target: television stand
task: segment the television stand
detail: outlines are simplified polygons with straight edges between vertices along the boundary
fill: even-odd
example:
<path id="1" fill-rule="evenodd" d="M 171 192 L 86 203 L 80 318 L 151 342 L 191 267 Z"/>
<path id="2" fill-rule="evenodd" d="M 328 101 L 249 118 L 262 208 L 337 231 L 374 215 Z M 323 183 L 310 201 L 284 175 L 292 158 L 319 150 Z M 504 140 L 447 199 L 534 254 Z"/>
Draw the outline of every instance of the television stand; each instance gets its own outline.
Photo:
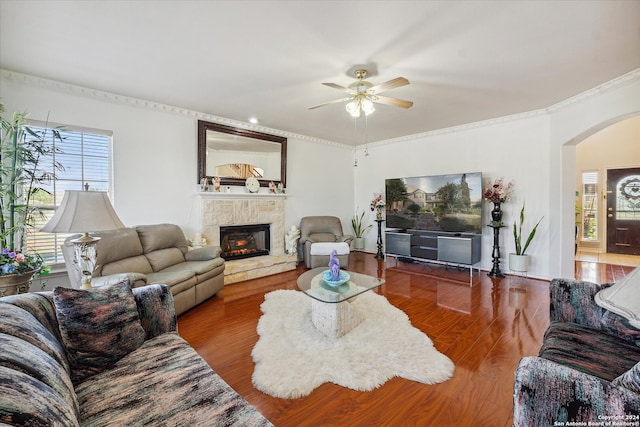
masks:
<path id="1" fill-rule="evenodd" d="M 474 265 L 479 264 L 481 260 L 481 235 L 470 233 L 458 233 L 410 229 L 402 232 L 390 231 L 385 232 L 386 242 L 386 254 L 395 257 L 401 261 L 407 260 L 442 264 L 468 268 L 472 277 Z M 481 267 L 477 266 L 478 273 Z"/>

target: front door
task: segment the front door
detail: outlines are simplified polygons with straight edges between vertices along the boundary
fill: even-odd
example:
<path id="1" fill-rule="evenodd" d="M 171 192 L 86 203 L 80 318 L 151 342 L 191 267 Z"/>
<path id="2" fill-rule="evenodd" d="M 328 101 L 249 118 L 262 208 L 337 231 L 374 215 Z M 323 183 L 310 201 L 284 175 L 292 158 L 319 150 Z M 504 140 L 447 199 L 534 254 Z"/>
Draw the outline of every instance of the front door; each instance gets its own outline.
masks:
<path id="1" fill-rule="evenodd" d="M 640 255 L 640 168 L 628 168 L 626 169 L 611 169 L 607 171 L 607 252 L 614 253 Z"/>

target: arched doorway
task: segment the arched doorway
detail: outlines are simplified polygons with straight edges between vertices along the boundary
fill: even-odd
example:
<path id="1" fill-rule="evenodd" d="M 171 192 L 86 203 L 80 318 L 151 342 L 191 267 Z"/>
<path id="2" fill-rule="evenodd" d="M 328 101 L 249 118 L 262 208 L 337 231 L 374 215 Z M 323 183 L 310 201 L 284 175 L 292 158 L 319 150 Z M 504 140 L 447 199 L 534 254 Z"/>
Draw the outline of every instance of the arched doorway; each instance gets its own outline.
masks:
<path id="1" fill-rule="evenodd" d="M 576 260 L 625 265 L 640 265 L 640 258 L 617 254 L 632 254 L 637 252 L 637 234 L 640 227 L 640 199 L 635 203 L 620 205 L 626 211 L 619 214 L 614 199 L 619 192 L 614 182 L 638 171 L 640 167 L 640 153 L 638 137 L 640 133 L 640 115 L 621 117 L 614 121 L 593 128 L 585 138 L 575 142 L 576 220 Z M 636 195 L 634 186 L 634 193 L 629 197 L 634 198 L 640 195 Z M 614 179 L 614 173 L 620 176 Z"/>

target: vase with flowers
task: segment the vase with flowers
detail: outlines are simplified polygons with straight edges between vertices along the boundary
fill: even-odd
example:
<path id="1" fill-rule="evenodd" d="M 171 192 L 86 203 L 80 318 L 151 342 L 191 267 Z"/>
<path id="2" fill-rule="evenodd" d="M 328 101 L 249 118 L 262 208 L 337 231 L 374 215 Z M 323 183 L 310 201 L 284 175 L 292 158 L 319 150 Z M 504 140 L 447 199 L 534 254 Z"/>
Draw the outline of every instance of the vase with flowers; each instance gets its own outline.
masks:
<path id="1" fill-rule="evenodd" d="M 48 273 L 48 269 L 40 255 L 33 251 L 29 252 L 26 247 L 26 235 L 34 229 L 38 220 L 43 218 L 43 209 L 39 206 L 46 205 L 51 196 L 46 189 L 55 176 L 43 167 L 45 160 L 50 162 L 54 153 L 60 153 L 59 149 L 48 141 L 52 138 L 45 138 L 44 134 L 27 127 L 26 113 L 13 113 L 11 120 L 0 116 L 1 129 L 0 140 L 0 249 L 0 293 L 10 294 L 26 291 L 23 286 L 34 276 Z M 62 140 L 59 130 L 51 130 L 54 139 Z M 62 170 L 62 166 L 56 162 L 53 170 Z M 4 106 L 0 103 L 0 113 L 4 113 Z"/>
<path id="2" fill-rule="evenodd" d="M 26 255 L 18 251 L 9 250 L 5 248 L 0 251 L 0 297 L 20 293 L 24 293 L 28 291 L 29 285 L 34 275 L 48 273 L 48 269 L 40 255 L 36 253 Z"/>
<path id="3" fill-rule="evenodd" d="M 376 220 L 382 220 L 382 211 L 385 206 L 385 203 L 384 198 L 381 193 L 375 193 L 374 198 L 371 203 L 370 208 L 371 206 L 371 211 L 375 211 L 376 213 Z"/>
<path id="4" fill-rule="evenodd" d="M 490 187 L 486 188 L 483 194 L 484 199 L 493 203 L 494 207 L 491 213 L 492 220 L 490 225 L 498 227 L 502 226 L 502 215 L 501 204 L 509 200 L 513 187 L 513 183 L 511 182 L 505 184 L 503 177 L 498 177 Z"/>

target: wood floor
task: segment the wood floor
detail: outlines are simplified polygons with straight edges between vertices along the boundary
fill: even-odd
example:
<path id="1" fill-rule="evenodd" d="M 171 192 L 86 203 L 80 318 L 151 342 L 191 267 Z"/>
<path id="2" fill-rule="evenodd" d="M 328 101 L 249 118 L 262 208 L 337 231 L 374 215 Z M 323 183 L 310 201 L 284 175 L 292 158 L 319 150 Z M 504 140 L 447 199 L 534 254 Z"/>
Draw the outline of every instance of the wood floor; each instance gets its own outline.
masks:
<path id="1" fill-rule="evenodd" d="M 278 289 L 296 289 L 296 277 L 305 270 L 302 266 L 294 271 L 227 286 L 215 297 L 179 317 L 179 332 L 222 378 L 253 405 L 277 427 L 304 426 L 510 426 L 512 422 L 512 391 L 514 371 L 522 355 L 536 355 L 549 322 L 548 282 L 512 276 L 501 279 L 490 279 L 484 271 L 473 275 L 473 286 L 469 287 L 469 272 L 420 263 L 399 263 L 392 258 L 388 261 L 378 261 L 370 254 L 356 252 L 351 255 L 350 270 L 386 278 L 386 284 L 378 290 L 392 304 L 406 312 L 413 325 L 428 335 L 438 350 L 452 359 L 456 366 L 453 378 L 437 385 L 425 385 L 396 377 L 372 392 L 358 392 L 332 384 L 324 384 L 307 397 L 291 400 L 274 398 L 257 391 L 250 382 L 253 369 L 251 351 L 257 340 L 256 325 L 261 314 L 260 307 L 266 292 Z M 577 274 L 596 282 L 617 281 L 634 268 L 591 263 L 576 262 Z"/>

